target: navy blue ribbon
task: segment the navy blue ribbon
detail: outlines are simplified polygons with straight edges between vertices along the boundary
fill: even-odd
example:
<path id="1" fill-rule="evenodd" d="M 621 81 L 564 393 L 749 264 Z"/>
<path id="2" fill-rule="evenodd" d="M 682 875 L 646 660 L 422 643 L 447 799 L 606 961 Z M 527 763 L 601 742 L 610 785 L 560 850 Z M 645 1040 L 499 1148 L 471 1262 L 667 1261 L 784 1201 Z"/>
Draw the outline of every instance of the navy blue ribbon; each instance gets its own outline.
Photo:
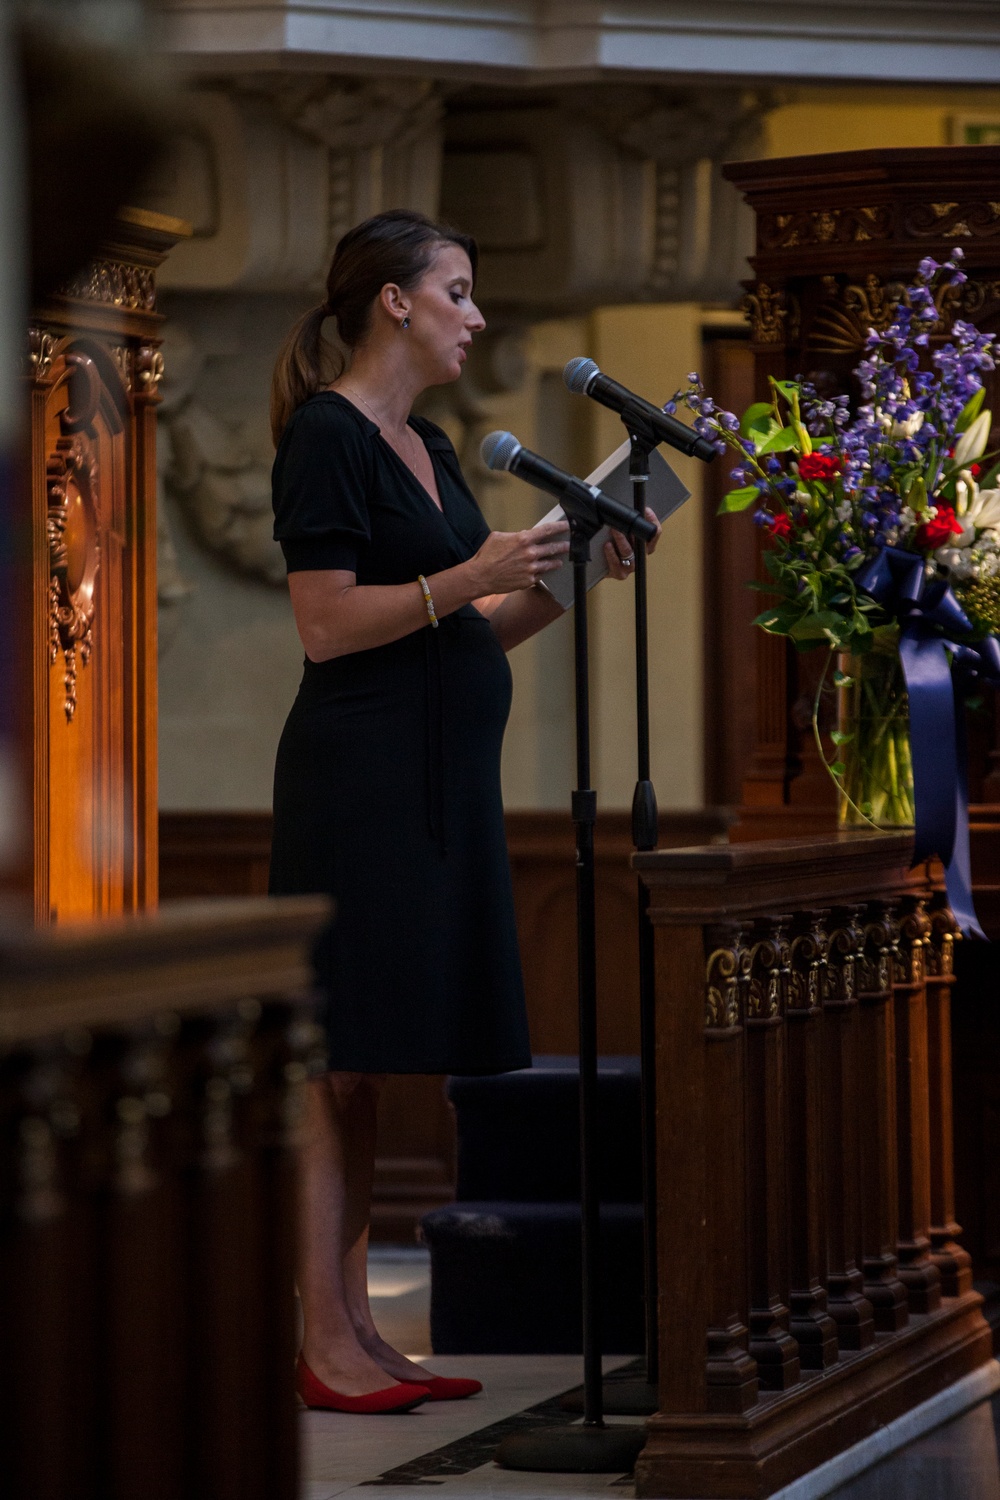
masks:
<path id="1" fill-rule="evenodd" d="M 977 685 L 1000 686 L 1000 643 L 994 635 L 975 643 L 956 641 L 953 637 L 970 633 L 972 626 L 951 589 L 942 580 L 927 576 L 923 556 L 886 546 L 855 575 L 857 586 L 900 622 L 899 652 L 908 693 L 915 810 L 914 865 L 936 854 L 944 864 L 949 905 L 963 934 L 985 938 L 977 918 L 972 895 L 968 818 L 967 759 L 964 701 L 966 692 Z"/>

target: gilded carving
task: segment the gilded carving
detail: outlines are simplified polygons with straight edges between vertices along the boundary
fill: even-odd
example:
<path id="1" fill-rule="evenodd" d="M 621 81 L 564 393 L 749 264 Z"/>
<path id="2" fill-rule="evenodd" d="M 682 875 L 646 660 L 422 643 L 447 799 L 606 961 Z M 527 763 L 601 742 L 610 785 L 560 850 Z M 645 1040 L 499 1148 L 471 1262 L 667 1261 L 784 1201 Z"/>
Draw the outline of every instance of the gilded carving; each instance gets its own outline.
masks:
<path id="1" fill-rule="evenodd" d="M 95 500 L 98 462 L 87 440 L 78 434 L 59 439 L 47 465 L 47 531 L 50 571 L 49 600 L 49 650 L 52 664 L 62 653 L 65 663 L 64 712 L 71 723 L 77 710 L 77 669 L 87 664 L 91 655 L 96 583 L 100 557 Z"/>
<path id="2" fill-rule="evenodd" d="M 1000 234 L 1000 203 L 988 200 L 919 203 L 908 208 L 904 216 L 904 232 L 915 238 L 955 239 L 968 238 L 991 238 Z"/>
<path id="3" fill-rule="evenodd" d="M 806 341 L 809 348 L 817 352 L 856 354 L 862 349 L 871 329 L 882 332 L 891 324 L 894 306 L 905 297 L 905 285 L 900 281 L 885 282 L 873 273 L 868 273 L 863 284 L 849 282 L 841 291 L 835 277 L 823 277 L 823 285 L 829 299 L 821 304 L 812 322 Z M 946 284 L 937 289 L 935 296 L 939 317 L 931 332 L 937 335 L 944 334 L 960 311 L 967 311 L 968 287 L 953 287 Z"/>
<path id="4" fill-rule="evenodd" d="M 156 307 L 155 276 L 152 269 L 119 261 L 97 260 L 62 288 L 63 296 L 108 304 L 131 311 L 154 312 Z"/>
<path id="5" fill-rule="evenodd" d="M 783 1013 L 787 1004 L 791 965 L 791 950 L 787 935 L 787 928 L 790 918 L 785 915 L 758 919 L 754 926 L 754 942 L 750 951 L 749 982 L 747 1011 L 748 1019 L 765 1020 L 775 1019 Z"/>
<path id="6" fill-rule="evenodd" d="M 143 395 L 150 397 L 157 396 L 164 371 L 164 359 L 159 349 L 149 345 L 143 345 L 137 350 L 135 362 L 136 377 L 139 388 Z"/>
<path id="7" fill-rule="evenodd" d="M 29 329 L 28 340 L 28 366 L 31 377 L 38 382 L 45 381 L 49 377 L 57 343 L 56 337 L 43 329 L 34 326 Z"/>
<path id="8" fill-rule="evenodd" d="M 132 370 L 130 349 L 124 345 L 117 345 L 112 348 L 111 353 L 125 389 L 131 393 L 132 387 Z"/>
<path id="9" fill-rule="evenodd" d="M 743 1018 L 742 996 L 741 991 L 745 990 L 750 970 L 750 952 L 745 943 L 745 929 L 736 924 L 728 924 L 710 929 L 706 932 L 706 940 L 710 950 L 706 963 L 706 1003 L 705 1024 L 708 1029 L 725 1029 L 738 1026 Z"/>
<path id="10" fill-rule="evenodd" d="M 864 938 L 864 934 L 858 920 L 859 913 L 856 907 L 836 909 L 832 914 L 833 929 L 830 936 L 828 952 L 829 958 L 827 1000 L 829 1004 L 846 1005 L 855 1001 L 858 993 L 858 970 Z"/>
<path id="11" fill-rule="evenodd" d="M 897 983 L 912 985 L 922 984 L 926 976 L 930 929 L 931 925 L 927 915 L 925 897 L 908 896 L 903 898 L 898 916 L 899 928 L 899 943 L 895 965 L 895 978 Z"/>
<path id="12" fill-rule="evenodd" d="M 892 960 L 893 948 L 896 937 L 893 926 L 889 902 L 873 901 L 868 904 L 864 916 L 864 938 L 859 959 L 857 976 L 859 993 L 863 995 L 884 995 L 891 991 L 893 973 Z"/>
<path id="13" fill-rule="evenodd" d="M 758 344 L 769 345 L 782 345 L 786 340 L 792 343 L 797 335 L 798 317 L 798 301 L 783 289 L 774 290 L 765 282 L 759 280 L 743 299 L 742 308 L 751 323 L 753 341 Z"/>
<path id="14" fill-rule="evenodd" d="M 793 924 L 790 951 L 791 963 L 788 994 L 788 1006 L 790 1010 L 807 1011 L 818 1009 L 826 997 L 828 960 L 828 937 L 825 924 L 828 913 L 823 910 L 797 914 Z"/>
<path id="15" fill-rule="evenodd" d="M 868 241 L 890 239 L 892 231 L 892 209 L 886 205 L 877 205 L 778 213 L 760 216 L 758 234 L 760 247 L 771 251 L 813 245 L 863 243 Z"/>
<path id="16" fill-rule="evenodd" d="M 954 947 L 958 932 L 957 924 L 948 906 L 943 902 L 934 906 L 930 913 L 930 928 L 929 941 L 925 950 L 927 972 L 930 977 L 950 979 L 954 974 Z"/>

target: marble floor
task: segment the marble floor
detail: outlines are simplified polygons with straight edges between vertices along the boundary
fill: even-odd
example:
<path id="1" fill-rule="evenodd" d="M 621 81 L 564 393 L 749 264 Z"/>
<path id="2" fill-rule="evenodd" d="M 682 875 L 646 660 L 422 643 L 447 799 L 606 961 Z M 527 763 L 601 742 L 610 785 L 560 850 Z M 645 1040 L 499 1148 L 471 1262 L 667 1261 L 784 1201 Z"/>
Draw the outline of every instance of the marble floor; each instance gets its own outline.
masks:
<path id="1" fill-rule="evenodd" d="M 401 1416 L 359 1417 L 317 1412 L 302 1412 L 303 1451 L 301 1500 L 324 1500 L 350 1495 L 353 1500 L 400 1500 L 400 1490 L 433 1485 L 445 1500 L 567 1500 L 604 1494 L 627 1499 L 635 1493 L 626 1475 L 587 1476 L 530 1474 L 501 1469 L 492 1462 L 492 1451 L 505 1431 L 533 1407 L 527 1421 L 566 1421 L 554 1398 L 580 1382 L 581 1361 L 573 1356 L 484 1356 L 430 1358 L 428 1261 L 424 1251 L 377 1247 L 371 1254 L 369 1274 L 373 1309 L 382 1332 L 403 1351 L 441 1373 L 471 1375 L 484 1381 L 484 1394 L 464 1402 L 435 1403 Z M 822 1493 L 836 1500 L 1000 1500 L 1000 1398 L 999 1394 L 929 1432 L 840 1488 L 797 1486 L 782 1493 L 789 1500 L 817 1500 Z M 626 1360 L 610 1358 L 605 1368 L 620 1368 Z"/>

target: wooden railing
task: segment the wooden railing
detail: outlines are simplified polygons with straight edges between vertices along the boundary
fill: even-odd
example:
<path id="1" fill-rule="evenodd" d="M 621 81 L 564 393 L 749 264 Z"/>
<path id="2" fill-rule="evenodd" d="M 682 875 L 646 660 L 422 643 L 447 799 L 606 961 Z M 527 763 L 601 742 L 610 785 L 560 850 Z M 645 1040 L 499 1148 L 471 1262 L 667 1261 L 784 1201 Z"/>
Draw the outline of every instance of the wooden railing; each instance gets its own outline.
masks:
<path id="1" fill-rule="evenodd" d="M 634 858 L 648 886 L 657 946 L 658 1149 L 662 1402 L 637 1471 L 639 1495 L 765 1497 L 988 1360 L 992 1342 L 954 1219 L 949 1021 L 955 923 L 923 872 L 909 873 L 910 838 L 904 834 L 863 834 L 651 852 Z"/>
<path id="2" fill-rule="evenodd" d="M 42 931 L 0 930 L 0 1464 L 4 1495 L 23 1500 L 295 1500 L 297 1481 L 295 1410 L 292 1377 L 295 1348 L 293 1146 L 302 1084 L 319 1053 L 309 993 L 309 950 L 328 908 L 314 897 L 283 900 L 203 903 L 145 919 Z"/>

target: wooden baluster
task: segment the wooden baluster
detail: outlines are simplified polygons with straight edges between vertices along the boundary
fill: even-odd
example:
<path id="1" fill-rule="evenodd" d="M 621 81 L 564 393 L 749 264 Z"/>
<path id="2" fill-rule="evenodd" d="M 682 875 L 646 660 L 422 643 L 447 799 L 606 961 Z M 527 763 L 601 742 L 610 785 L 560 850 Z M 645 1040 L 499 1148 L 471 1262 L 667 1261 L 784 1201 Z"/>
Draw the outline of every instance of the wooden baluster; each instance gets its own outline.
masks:
<path id="1" fill-rule="evenodd" d="M 73 1297 L 86 1299 L 90 1290 L 84 1282 L 71 1282 L 66 1169 L 57 1114 L 60 1098 L 65 1098 L 59 1044 L 36 1053 L 19 1050 L 0 1062 L 0 1200 L 7 1210 L 0 1219 L 0 1467 L 4 1491 L 19 1497 L 35 1496 L 66 1500 L 78 1492 L 72 1487 L 73 1464 L 67 1441 L 70 1413 L 81 1372 L 73 1369 L 65 1336 Z"/>
<path id="2" fill-rule="evenodd" d="M 932 905 L 930 943 L 926 950 L 927 968 L 926 984 L 928 1031 L 930 1135 L 930 1226 L 931 1258 L 940 1273 L 942 1294 L 953 1298 L 972 1288 L 971 1255 L 956 1242 L 962 1228 L 955 1222 L 952 1070 L 951 1049 L 951 990 L 953 979 L 953 952 L 957 926 L 943 896 Z"/>
<path id="3" fill-rule="evenodd" d="M 786 1027 L 790 1182 L 790 1235 L 791 1255 L 790 1330 L 798 1343 L 801 1363 L 804 1369 L 825 1369 L 838 1360 L 837 1327 L 827 1311 L 826 1271 L 827 1267 L 822 1126 L 822 1045 L 823 1001 L 827 985 L 827 935 L 825 910 L 797 913 L 791 928 L 791 964 Z"/>
<path id="4" fill-rule="evenodd" d="M 261 1491 L 267 1500 L 296 1500 L 299 1438 L 292 1373 L 297 1349 L 295 1284 L 295 1241 L 285 1230 L 297 1218 L 296 1158 L 307 1076 L 326 1070 L 325 1038 L 313 1020 L 311 1007 L 294 1008 L 286 1001 L 266 1004 L 253 1040 L 253 1067 L 257 1083 L 254 1097 L 256 1129 L 254 1156 L 259 1214 L 260 1280 L 263 1291 L 256 1356 L 264 1421 L 258 1460 L 266 1481 Z"/>
<path id="5" fill-rule="evenodd" d="M 800 1362 L 797 1342 L 789 1332 L 788 1160 L 785 1049 L 785 1016 L 790 960 L 787 932 L 789 917 L 767 917 L 754 922 L 746 1028 L 747 1078 L 747 1149 L 749 1189 L 750 1353 L 757 1360 L 760 1384 L 767 1389 L 786 1389 L 800 1379 Z"/>
<path id="6" fill-rule="evenodd" d="M 98 1037 L 97 1051 L 106 1061 L 109 1082 L 105 1136 L 106 1191 L 101 1226 L 101 1271 L 105 1285 L 102 1316 L 107 1376 L 107 1496 L 128 1500 L 138 1492 L 157 1500 L 170 1500 L 183 1490 L 183 1430 L 178 1409 L 178 1391 L 183 1387 L 182 1346 L 178 1323 L 183 1245 L 176 1208 L 168 1119 L 173 1103 L 168 1079 L 169 1053 L 180 1022 L 167 1014 L 126 1033 Z"/>
<path id="7" fill-rule="evenodd" d="M 863 940 L 856 906 L 831 908 L 827 991 L 824 1003 L 824 1100 L 823 1123 L 827 1217 L 828 1271 L 828 1310 L 837 1325 L 839 1346 L 854 1351 L 868 1347 L 874 1339 L 873 1309 L 863 1292 L 863 1276 L 858 1264 L 860 1240 L 860 1142 L 858 1124 L 858 1033 L 857 964 Z"/>
<path id="8" fill-rule="evenodd" d="M 910 1312 L 930 1313 L 941 1305 L 941 1276 L 930 1256 L 930 1131 L 926 976 L 926 956 L 930 927 L 923 896 L 904 896 L 899 909 L 899 945 L 894 977 L 894 1000 L 896 1045 L 899 1236 L 897 1244 L 899 1275 L 907 1289 Z"/>
<path id="9" fill-rule="evenodd" d="M 265 1493 L 259 1447 L 265 1414 L 261 1410 L 254 1329 L 262 1313 L 254 1253 L 259 1226 L 254 1193 L 254 1170 L 248 1149 L 254 1137 L 248 1105 L 256 1082 L 249 1065 L 248 1042 L 259 1018 L 260 1006 L 249 1000 L 228 1016 L 187 1019 L 182 1030 L 188 1123 L 190 1255 L 188 1378 L 190 1393 L 188 1444 L 191 1500 L 262 1500 Z"/>
<path id="10" fill-rule="evenodd" d="M 757 1365 L 748 1352 L 747 1215 L 744 1020 L 750 961 L 746 939 L 749 929 L 737 922 L 705 928 L 706 954 L 705 1083 L 707 1098 L 720 1101 L 713 1122 L 706 1175 L 708 1266 L 710 1281 L 707 1375 L 709 1411 L 743 1412 L 756 1402 L 758 1391 Z"/>
<path id="11" fill-rule="evenodd" d="M 864 910 L 864 943 L 858 969 L 860 1048 L 859 1095 L 861 1146 L 861 1216 L 864 1293 L 873 1307 L 876 1332 L 896 1332 L 907 1323 L 909 1316 L 906 1288 L 897 1273 L 898 1208 L 895 1035 L 892 996 L 893 950 L 898 937 L 888 901 L 871 901 Z"/>

